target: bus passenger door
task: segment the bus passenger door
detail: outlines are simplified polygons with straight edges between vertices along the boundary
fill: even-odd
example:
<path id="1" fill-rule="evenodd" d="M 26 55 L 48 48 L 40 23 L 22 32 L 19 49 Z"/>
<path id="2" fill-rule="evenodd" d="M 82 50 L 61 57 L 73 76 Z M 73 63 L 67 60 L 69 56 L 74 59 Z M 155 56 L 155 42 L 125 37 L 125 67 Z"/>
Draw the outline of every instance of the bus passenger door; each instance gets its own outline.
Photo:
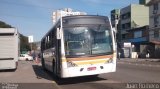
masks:
<path id="1" fill-rule="evenodd" d="M 60 70 L 61 62 L 61 39 L 59 38 L 57 38 L 56 43 L 56 53 L 55 58 L 56 56 L 55 67 L 55 71 L 57 75 L 60 75 L 61 68 Z M 58 31 L 57 34 L 61 34 L 60 33 L 59 29 L 56 30 Z"/>
<path id="2" fill-rule="evenodd" d="M 60 42 L 61 44 L 60 40 L 57 40 L 56 47 L 56 67 L 55 65 L 56 70 L 56 74 L 60 75 L 58 74 L 60 74 L 60 70 L 61 62 L 60 64 L 61 60 L 60 62 L 61 56 L 61 46 Z"/>

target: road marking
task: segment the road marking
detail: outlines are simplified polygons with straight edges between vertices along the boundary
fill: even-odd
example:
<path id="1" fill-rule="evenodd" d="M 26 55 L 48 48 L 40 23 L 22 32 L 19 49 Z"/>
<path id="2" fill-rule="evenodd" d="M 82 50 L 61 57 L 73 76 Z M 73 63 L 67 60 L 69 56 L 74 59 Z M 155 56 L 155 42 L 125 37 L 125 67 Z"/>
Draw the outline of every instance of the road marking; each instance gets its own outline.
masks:
<path id="1" fill-rule="evenodd" d="M 95 83 L 121 83 L 123 82 L 112 80 L 103 80 L 99 81 L 95 81 Z M 93 83 L 92 81 L 91 83 Z"/>

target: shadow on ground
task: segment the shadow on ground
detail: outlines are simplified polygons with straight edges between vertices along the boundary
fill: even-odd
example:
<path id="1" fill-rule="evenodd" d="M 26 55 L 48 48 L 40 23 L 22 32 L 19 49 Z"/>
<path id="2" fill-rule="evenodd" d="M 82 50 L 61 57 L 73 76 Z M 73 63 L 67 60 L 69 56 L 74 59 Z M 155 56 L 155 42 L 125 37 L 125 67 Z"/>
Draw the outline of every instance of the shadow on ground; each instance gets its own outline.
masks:
<path id="1" fill-rule="evenodd" d="M 49 80 L 55 81 L 58 85 L 61 85 L 74 84 L 80 83 L 89 82 L 97 81 L 108 80 L 103 78 L 92 76 L 86 76 L 82 77 L 68 78 L 58 78 L 58 77 L 53 75 L 53 73 L 42 69 L 42 67 L 37 65 L 32 65 L 33 69 L 35 73 L 39 78 L 43 78 Z"/>
<path id="2" fill-rule="evenodd" d="M 0 70 L 0 72 L 14 72 L 18 69 L 3 69 L 5 70 Z"/>
<path id="3" fill-rule="evenodd" d="M 91 82 L 96 81 L 106 80 L 106 79 L 98 77 L 92 76 L 84 76 L 86 77 L 82 77 L 68 78 L 62 78 L 64 79 L 60 78 L 56 78 L 56 83 L 59 85 L 61 85 L 74 84 L 87 82 Z"/>
<path id="4" fill-rule="evenodd" d="M 38 79 L 42 79 L 41 78 L 48 80 L 53 80 L 53 78 L 49 72 L 48 71 L 44 71 L 41 66 L 37 65 L 32 65 L 34 71 L 36 76 L 37 76 Z"/>

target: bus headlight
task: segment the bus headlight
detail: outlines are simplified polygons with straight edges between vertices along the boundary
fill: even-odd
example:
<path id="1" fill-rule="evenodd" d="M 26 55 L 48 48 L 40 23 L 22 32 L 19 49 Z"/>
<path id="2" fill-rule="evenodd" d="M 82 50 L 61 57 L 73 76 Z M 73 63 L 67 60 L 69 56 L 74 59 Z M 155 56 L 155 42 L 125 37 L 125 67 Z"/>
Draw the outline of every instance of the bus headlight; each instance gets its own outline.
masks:
<path id="1" fill-rule="evenodd" d="M 105 64 L 109 63 L 113 63 L 113 58 L 108 59 L 105 63 Z"/>
<path id="2" fill-rule="evenodd" d="M 74 67 L 78 66 L 78 65 L 74 63 L 69 61 L 68 63 L 67 61 L 67 66 L 70 67 Z"/>

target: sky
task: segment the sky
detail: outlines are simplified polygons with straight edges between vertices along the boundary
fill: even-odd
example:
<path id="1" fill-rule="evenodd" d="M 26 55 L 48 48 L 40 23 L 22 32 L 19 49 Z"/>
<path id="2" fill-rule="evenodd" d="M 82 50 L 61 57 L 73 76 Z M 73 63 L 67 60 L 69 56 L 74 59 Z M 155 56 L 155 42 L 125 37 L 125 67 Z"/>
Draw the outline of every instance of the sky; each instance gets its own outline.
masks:
<path id="1" fill-rule="evenodd" d="M 8 24 L 18 29 L 19 32 L 24 35 L 27 36 L 33 35 L 34 39 L 34 41 L 40 41 L 43 36 L 47 33 L 53 25 L 52 20 L 52 12 L 60 9 L 67 8 L 71 8 L 75 11 L 78 11 L 85 12 L 90 15 L 102 15 L 110 17 L 110 11 L 114 9 L 120 9 L 127 6 L 131 4 L 137 4 L 138 2 L 138 0 L 0 0 L 0 21 L 3 21 Z"/>

